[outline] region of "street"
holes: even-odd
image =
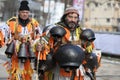
[[[103,57],[102,59],[102,63],[100,68],[98,69],[97,74],[97,80],[120,80],[120,68],[119,70],[120,63],[120,59],[118,59],[107,57]]]
[[[4,63],[8,60],[4,53],[3,53],[5,50],[5,48],[0,48],[0,80],[8,80],[6,79],[8,76],[7,71],[6,70],[3,66]]]
[[[107,57],[102,57],[101,64],[101,65],[96,74],[97,78],[97,80],[120,80],[120,68],[119,70],[120,63],[120,59],[116,58],[118,59],[115,58]],[[8,75],[4,67],[3,66],[4,63],[8,60],[4,54],[3,52],[5,51],[5,48],[0,48],[0,80],[7,80],[5,79],[9,76]]]

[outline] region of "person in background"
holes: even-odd
[[[0,32],[0,46],[7,45],[7,50],[6,48],[5,54],[8,55],[6,56],[11,55],[11,57],[9,57],[11,61],[8,61],[13,65],[9,66],[9,69],[7,70],[10,76],[9,79],[12,80],[18,80],[20,78],[21,80],[21,78],[25,80],[31,80],[31,79],[33,72],[32,66],[30,64],[30,58],[29,60],[30,55],[29,51],[27,50],[31,50],[30,53],[31,51],[32,53],[32,49],[28,49],[32,47],[32,41],[33,43],[35,39],[40,35],[42,30],[41,29],[39,24],[38,21],[33,18],[28,17],[30,16],[30,9],[28,5],[29,4],[28,1],[24,0],[22,0],[20,4],[19,10],[18,11],[18,15],[17,17],[13,17],[8,20],[7,20],[6,24],[1,27],[2,28]],[[12,45],[13,53],[12,51],[10,55],[8,50],[10,46],[11,43],[14,43],[13,47]],[[22,69],[20,68],[21,64],[18,64],[23,62],[20,62],[19,58],[21,59],[25,58],[25,61],[23,63],[23,67]],[[21,49],[25,49],[22,51],[24,56],[21,56],[20,51],[21,53]],[[7,61],[4,65],[4,66],[8,65],[8,63]],[[25,45],[25,47],[22,46]],[[26,53],[23,52],[28,52]]]

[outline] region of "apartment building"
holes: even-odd
[[[94,29],[92,30],[103,32],[103,31],[107,32],[105,31],[110,32],[116,32],[120,31],[120,0],[85,0],[84,15],[84,23],[85,27],[88,27]]]

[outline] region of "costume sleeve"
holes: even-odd
[[[0,34],[1,44],[4,45],[3,43],[8,40],[10,30],[9,32],[9,26],[5,23],[3,24],[1,24],[0,27]]]
[[[33,18],[32,19],[32,23],[34,27],[34,29],[38,32],[36,33],[42,34],[42,27],[38,22],[38,21]]]

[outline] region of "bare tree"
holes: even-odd
[[[13,16],[15,16],[18,6],[18,0],[5,0],[4,2],[4,6],[2,10],[3,16],[3,20],[7,20],[9,18]]]

